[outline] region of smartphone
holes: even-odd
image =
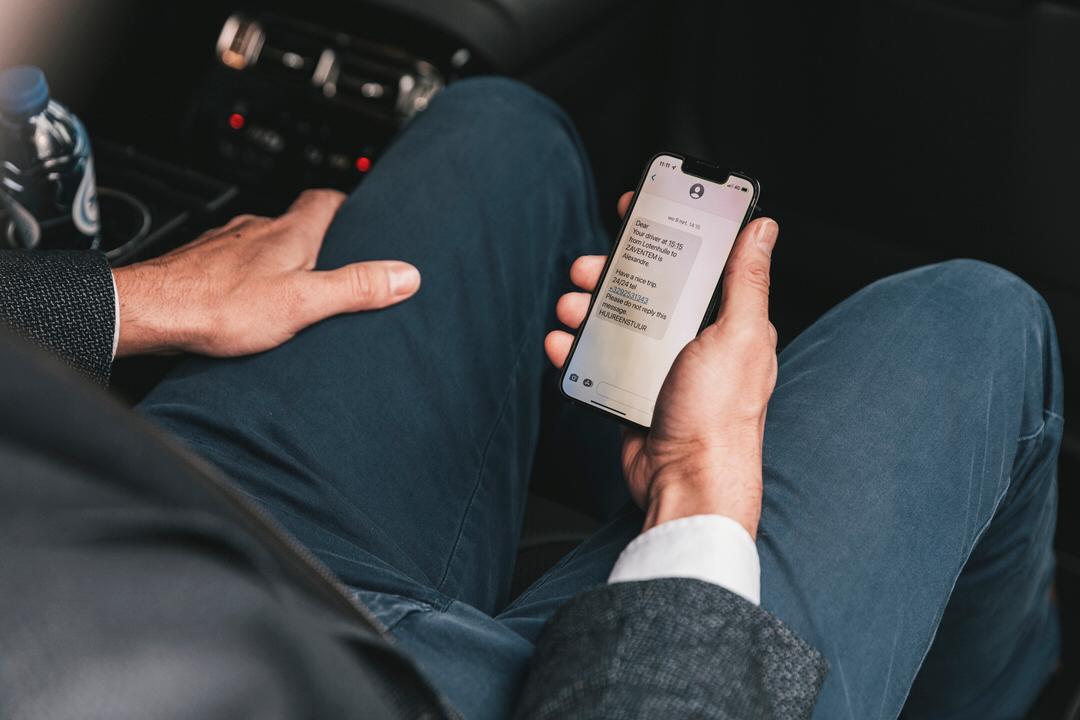
[[[714,317],[720,295],[723,270],[738,233],[751,216],[760,194],[757,181],[709,162],[672,153],[662,153],[652,157],[640,181],[560,377],[560,388],[566,397],[629,424],[650,428],[656,399],[676,356]]]

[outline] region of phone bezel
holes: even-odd
[[[661,157],[671,157],[681,161],[680,169],[685,174],[720,185],[729,178],[734,177],[749,183],[753,192],[747,211],[739,226],[739,232],[747,224],[755,211],[760,193],[760,185],[758,181],[739,171],[723,170],[718,164],[675,152],[658,152],[649,159],[639,180],[626,213],[622,219],[601,273],[597,288],[603,287],[613,259],[651,167]],[[569,395],[564,388],[571,359],[576,351],[579,339],[584,332],[598,294],[593,291],[585,317],[574,336],[574,340],[558,377],[559,393],[568,400],[631,427],[647,431],[649,428],[605,408]],[[713,321],[718,310],[722,292],[725,261],[708,306],[700,324],[697,334]]]

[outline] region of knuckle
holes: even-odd
[[[310,199],[322,200],[327,199],[331,199],[343,196],[343,193],[329,188],[307,188],[301,194],[301,196]]]
[[[234,217],[229,224],[232,225],[244,225],[256,220],[258,218],[252,214],[242,214]]]
[[[337,190],[326,188],[316,188],[304,190],[299,197],[301,204],[308,205],[332,205],[336,206],[342,203],[346,197],[345,194]]]
[[[761,323],[748,319],[741,319],[731,324],[729,332],[730,332],[731,341],[738,347],[748,349],[755,349],[762,345],[762,341],[768,337],[767,333]]]
[[[256,220],[256,216],[249,214],[241,214],[233,217],[223,225],[215,228],[204,233],[199,237],[218,236],[230,233],[238,233],[248,227],[252,222]]]
[[[296,226],[293,213],[286,213],[278,217],[269,219],[260,224],[263,230],[272,235],[289,235]]]
[[[345,200],[347,196],[344,192],[335,189],[325,188],[317,190],[320,198],[337,203]]]
[[[740,362],[752,365],[760,364],[764,359],[775,358],[776,352],[776,333],[772,324],[767,321],[741,319],[728,323],[724,330],[729,344],[732,349],[740,358]]]
[[[744,264],[739,272],[739,280],[752,287],[767,294],[770,287],[770,275],[769,268],[762,263],[754,262]]]
[[[374,284],[369,272],[366,268],[359,266],[353,266],[348,273],[349,281],[349,293],[353,300],[359,303],[365,303],[371,301],[375,296]]]
[[[252,232],[262,232],[271,221],[268,217],[252,215],[244,215],[242,221],[233,226],[231,229],[237,232],[245,231]]]

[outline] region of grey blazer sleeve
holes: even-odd
[[[516,714],[520,720],[555,718],[698,718],[744,720],[751,718],[809,718],[828,667],[822,656],[767,612],[718,586],[698,580],[674,578],[606,585],[581,594],[558,611],[543,633]]]
[[[89,251],[42,251],[0,250],[0,321],[34,343],[62,359],[69,365],[102,384],[107,384],[112,361],[112,347],[115,324],[115,299],[110,266],[102,253]]]

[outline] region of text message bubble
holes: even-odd
[[[670,317],[676,308],[701,243],[701,237],[640,216],[635,216],[632,220],[610,268],[607,284],[597,301],[596,314],[603,319],[656,339],[662,339],[667,329]]]

